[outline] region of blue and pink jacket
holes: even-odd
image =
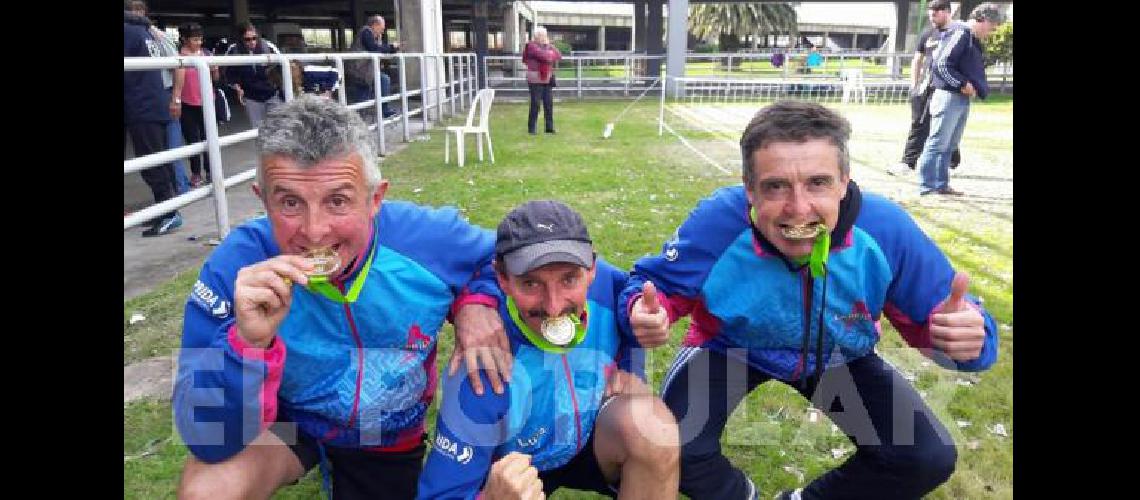
[[[872,352],[880,336],[880,319],[884,314],[912,347],[932,348],[929,320],[949,294],[955,272],[947,259],[901,207],[882,196],[861,193],[851,181],[832,238],[826,278],[827,294],[824,301],[824,279],[813,279],[807,265],[794,264],[782,256],[751,224],[751,208],[742,185],[721,188],[699,203],[658,255],[640,258],[621,298],[620,322],[629,328],[629,308],[648,279],[656,285],[671,322],[688,314],[692,317],[684,345],[704,347],[727,354],[729,349],[746,348],[749,365],[783,381],[800,381],[817,369],[842,364]],[[946,368],[977,372],[993,365],[997,355],[996,323],[973,296],[966,295],[967,302],[984,314],[986,337],[980,356],[973,361],[957,362],[935,354],[932,359]]]
[[[216,463],[237,453],[271,423],[278,420],[297,422],[297,429],[324,444],[383,452],[409,451],[422,443],[424,419],[436,388],[436,337],[445,320],[461,305],[473,301],[497,307],[492,289],[495,285],[491,265],[495,234],[466,223],[454,208],[429,209],[405,202],[386,201],[375,219],[369,247],[351,263],[348,271],[331,281],[344,292],[356,281],[369,251],[376,250],[368,276],[356,303],[341,304],[294,284],[290,309],[268,349],[251,348],[237,333],[232,308],[236,275],[240,269],[280,254],[268,219],[261,216],[233,230],[205,263],[186,304],[182,347],[173,398],[175,422],[183,439],[197,459]]]
[[[501,396],[488,389],[480,396],[475,394],[465,374],[445,377],[433,446],[420,476],[418,499],[476,499],[495,460],[515,451],[533,456],[531,464],[540,471],[555,469],[568,463],[587,443],[602,405],[607,379],[616,367],[644,377],[644,355],[628,330],[618,330],[616,318],[616,301],[626,282],[627,274],[598,258],[596,278],[588,289],[585,324],[587,332],[582,342],[561,354],[544,351],[531,344],[508,313],[505,296],[498,296],[501,317],[507,330],[514,358],[512,377]],[[491,386],[483,375],[485,388]]]

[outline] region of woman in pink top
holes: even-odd
[[[553,118],[552,88],[555,84],[553,72],[556,64],[561,58],[561,53],[554,45],[550,44],[547,31],[545,27],[540,26],[535,28],[532,40],[526,44],[522,57],[522,61],[526,66],[526,77],[530,94],[530,105],[528,119],[528,130],[529,134],[535,134],[539,102],[541,102],[544,109],[545,127],[545,133],[555,133]]]
[[[204,140],[205,134],[202,107],[202,90],[198,78],[197,69],[193,67],[185,68],[185,73],[180,102],[182,109],[180,120],[182,132],[187,145]],[[198,23],[190,22],[179,27],[180,43],[180,55],[187,56],[207,56],[212,55],[210,51],[202,47],[203,39],[203,29]],[[206,169],[205,181],[202,175],[202,155],[196,155],[190,158],[191,174],[190,182],[193,187],[198,187],[210,181],[209,169]],[[211,80],[216,81],[218,77],[218,67],[211,67]],[[205,90],[212,92],[212,88]]]

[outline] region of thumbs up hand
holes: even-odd
[[[933,346],[945,353],[952,359],[958,361],[972,361],[980,355],[985,340],[984,319],[979,311],[970,305],[964,297],[968,289],[969,278],[966,273],[958,272],[952,282],[950,294],[940,305],[931,316],[930,332]]]
[[[655,286],[651,281],[644,282],[642,296],[636,299],[630,311],[630,322],[635,337],[642,347],[650,348],[662,345],[667,341],[669,332],[669,319],[667,311],[661,305]]]

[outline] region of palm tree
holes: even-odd
[[[754,2],[752,3],[703,3],[690,5],[689,18],[690,31],[693,35],[706,41],[711,41],[714,36],[719,38],[720,51],[725,52],[734,50],[740,46],[739,40],[742,35],[765,36],[771,34],[787,34],[794,38],[798,32],[796,10],[788,3]]]

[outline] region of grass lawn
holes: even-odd
[[[709,166],[669,134],[657,136],[657,101],[645,99],[622,118],[610,139],[601,139],[602,130],[629,102],[579,102],[568,99],[555,105],[557,135],[526,134],[526,105],[495,103],[491,116],[496,164],[478,162],[470,146],[465,168],[443,164],[443,138],[439,126],[431,132],[431,141],[416,142],[382,162],[382,172],[392,182],[388,197],[433,205],[455,205],[475,224],[493,228],[505,212],[526,199],[555,197],[565,201],[583,213],[601,256],[627,270],[638,257],[657,252],[697,202],[718,187],[739,182],[738,170],[727,175]],[[879,351],[909,375],[951,433],[959,447],[959,461],[953,477],[929,498],[1012,498],[1012,193],[1007,204],[1000,196],[950,200],[922,200],[904,194],[914,186],[886,176],[883,167],[897,160],[905,138],[909,111],[907,105],[840,107],[856,128],[851,145],[853,176],[866,189],[899,194],[899,200],[958,267],[972,274],[971,292],[980,295],[1001,326],[1000,358],[992,370],[979,374],[960,374],[925,364],[922,357],[905,345],[886,321]],[[779,384],[766,384],[746,398],[732,416],[723,439],[726,455],[756,481],[765,499],[780,489],[796,487],[840,463],[854,447],[825,420],[812,424],[805,419],[807,402],[791,389]],[[173,430],[169,402],[150,400],[124,405],[124,498],[173,498],[186,450]],[[194,270],[124,304],[124,358],[126,363],[171,352],[178,345],[183,303],[196,274]],[[970,192],[969,182],[1003,184],[990,178],[1012,180],[1012,100],[1006,99],[973,107],[963,142],[964,163],[955,186]],[[689,138],[728,165],[733,157],[732,141],[739,139],[740,127],[734,122]],[[658,389],[688,323],[686,319],[675,326],[671,344],[651,352],[648,369],[652,385]],[[278,493],[275,498],[313,498],[319,495],[319,477],[311,473],[305,480]],[[448,359],[453,345],[450,325],[439,334],[440,366]],[[554,498],[591,498],[595,496],[562,490]],[[129,326],[128,317],[138,310],[149,320]],[[1009,437],[996,436],[989,428],[1002,423]],[[428,422],[434,425],[434,406]]]

